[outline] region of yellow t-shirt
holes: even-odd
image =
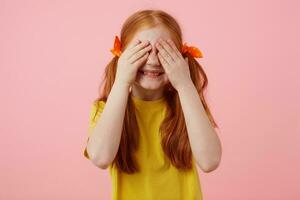
[[[109,166],[112,183],[112,199],[115,200],[193,200],[203,200],[199,177],[193,156],[193,169],[186,172],[180,171],[172,165],[170,161],[165,159],[163,155],[164,153],[160,144],[160,140],[159,127],[164,118],[166,111],[165,98],[152,101],[146,101],[130,95],[129,98],[132,98],[137,112],[136,111],[137,122],[140,129],[140,149],[138,149],[136,157],[140,167],[141,172],[133,174],[120,173],[115,166],[113,167]],[[96,111],[96,106],[93,104],[90,114],[89,134],[91,134],[92,130],[95,126],[98,119],[105,106],[105,102],[101,101],[99,102],[100,108],[94,121],[92,119]],[[88,158],[88,154],[85,148],[84,156]]]

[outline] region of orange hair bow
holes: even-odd
[[[202,58],[203,56],[202,52],[198,48],[193,46],[188,46],[185,42],[182,47],[181,51],[184,55],[184,53],[188,53],[194,57],[198,58]],[[121,48],[121,44],[120,40],[118,36],[115,36],[114,44],[113,49],[109,50],[111,51],[113,55],[120,57],[121,53],[122,53]]]
[[[114,44],[113,49],[110,50],[112,53],[113,54],[119,57],[120,57],[121,53],[122,53],[121,50],[121,43],[119,38],[117,37],[119,36],[115,36]]]
[[[197,47],[193,46],[188,46],[185,42],[182,47],[182,53],[186,53],[187,52],[193,56],[194,57],[198,58],[202,58],[203,56],[202,52]]]

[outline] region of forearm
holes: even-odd
[[[218,166],[221,159],[221,144],[219,139],[213,127],[212,126],[204,108],[199,95],[193,83],[191,82],[178,89],[178,92],[186,123],[191,148],[199,167],[204,171],[207,172],[214,170]]]
[[[87,147],[87,150],[93,162],[98,165],[106,166],[112,162],[116,155],[119,147],[125,113],[129,91],[129,86],[121,84],[115,82],[109,95],[102,113],[94,128],[89,140]]]

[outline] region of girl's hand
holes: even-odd
[[[139,67],[144,63],[149,55],[149,50],[151,50],[152,46],[151,46],[149,41],[144,41],[136,40],[130,45],[129,45],[121,55],[118,61],[117,66],[116,79],[114,80],[122,84],[126,84],[129,88],[134,81],[135,81],[137,72]]]
[[[158,53],[158,57],[167,75],[169,80],[175,89],[178,91],[180,87],[190,83],[192,82],[190,75],[189,67],[188,62],[188,58],[183,58],[182,54],[180,53],[172,40],[170,39],[167,40],[159,39],[157,43],[156,42],[156,46],[159,51]]]

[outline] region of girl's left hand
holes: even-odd
[[[156,46],[159,52],[158,53],[158,57],[167,75],[169,80],[175,89],[178,91],[180,87],[181,87],[192,82],[190,75],[188,60],[188,58],[183,58],[182,54],[180,53],[172,40],[170,39],[167,40],[159,39],[157,43],[156,42]]]

